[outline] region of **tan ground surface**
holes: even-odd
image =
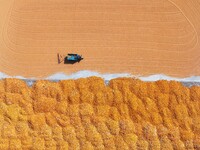
[[[100,150],[104,149],[109,150],[183,150],[200,150],[200,87],[195,87],[189,88],[183,87],[180,83],[172,81],[142,82],[138,80],[128,79],[116,79],[111,81],[109,86],[105,86],[103,79],[93,77],[85,79],[62,81],[58,83],[54,83],[46,81],[39,81],[31,88],[27,87],[25,82],[15,79],[0,80],[0,149],[21,150],[21,149],[44,150],[63,150]]]
[[[181,76],[200,75],[200,67],[199,63],[200,47],[198,40],[200,33],[200,0],[119,0],[45,0],[0,0],[0,71],[4,72],[10,75],[22,75],[28,77],[35,76],[40,77],[57,72],[63,72],[70,73],[81,70],[95,70],[93,71],[116,73],[127,72],[145,75],[149,74],[162,73],[173,76]],[[75,65],[57,65],[57,52],[65,54],[69,52],[76,52],[82,54],[86,59],[80,63]]]

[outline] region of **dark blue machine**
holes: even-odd
[[[74,63],[79,62],[84,58],[80,55],[76,54],[68,54],[65,58],[65,63]]]

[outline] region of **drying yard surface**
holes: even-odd
[[[57,83],[48,81],[37,81],[32,87],[28,87],[24,81],[15,79],[6,79],[0,81],[0,149],[44,149],[68,149],[72,150],[77,149],[90,150],[94,149],[123,150],[133,149],[144,150],[148,149],[153,150],[169,150],[200,149],[200,87],[194,87],[189,88],[185,87],[180,83],[172,81],[143,82],[139,80],[120,78],[111,80],[108,86],[105,85],[103,79],[95,77],[91,77],[86,79],[70,80],[61,81]]]
[[[72,73],[82,70],[87,70],[110,73],[131,73],[135,75],[164,74],[177,77],[196,76],[200,75],[200,46],[199,42],[200,28],[200,0],[66,0],[0,0],[0,71],[12,76],[18,75],[26,77],[44,77],[59,72]],[[32,149],[36,150],[49,149],[73,150],[77,149],[90,150],[96,149],[121,150],[135,149],[142,150],[167,150],[200,149],[200,86],[184,87],[180,82],[170,81],[143,82],[136,79],[122,78],[112,79],[107,86],[102,78],[94,77],[75,80],[65,80],[57,82],[45,81],[37,81],[30,87],[24,81],[16,79],[8,79],[0,80],[0,150],[9,149],[13,150],[22,149]],[[82,54],[84,58],[82,62],[72,65],[58,64],[57,53],[63,54],[72,53]]]
[[[54,1],[48,0],[0,0],[0,70],[10,75],[19,75],[27,77],[41,77],[58,72],[63,72],[70,73],[81,70],[93,70],[101,72],[119,73],[126,72],[145,75],[158,73],[162,73],[173,76],[181,76],[200,75],[200,69],[199,62],[200,46],[198,41],[200,33],[200,0],[119,0],[58,0]],[[57,52],[64,54],[72,52],[82,54],[85,59],[81,63],[73,65],[58,65],[57,60]]]

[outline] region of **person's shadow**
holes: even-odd
[[[63,56],[58,53],[57,52],[57,57],[58,63],[59,65],[62,61],[63,63]]]

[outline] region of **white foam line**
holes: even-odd
[[[87,70],[83,70],[85,71],[79,71],[75,73],[73,73],[69,75],[63,74],[65,73],[57,73],[50,76],[45,79],[52,80],[63,80],[72,79],[85,78],[93,76],[100,77],[104,79],[105,80],[110,80],[115,78],[124,77],[133,77],[132,75],[127,73],[111,74],[102,74],[100,73]]]
[[[20,76],[10,76],[4,73],[0,73],[0,79],[11,78],[16,78],[26,80],[35,80],[39,79],[54,80],[65,80],[72,79],[85,78],[89,77],[94,76],[100,77],[107,81],[109,81],[109,80],[121,77],[126,77],[137,78],[143,81],[150,81],[165,80],[169,80],[167,81],[173,80],[183,82],[200,82],[200,76],[193,76],[184,78],[180,78],[172,77],[162,74],[158,74],[147,76],[131,75],[133,74],[127,73],[119,73],[115,74],[107,73],[105,74],[91,71],[87,70],[82,70],[84,71],[79,71],[75,73],[69,74],[70,75],[63,73],[57,73],[47,77],[43,78],[27,78]]]
[[[184,78],[171,77],[163,74],[158,74],[154,75],[146,76],[139,77],[140,80],[145,81],[153,81],[162,80],[173,81],[171,80],[182,82],[200,82],[200,76],[192,76]]]

